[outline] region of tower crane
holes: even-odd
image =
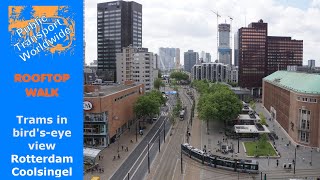
[[[218,14],[219,13],[211,10],[215,15],[216,13],[217,18],[217,59],[215,60],[218,60],[218,42],[219,44],[218,40],[219,40],[218,36],[218,32],[219,24],[218,23],[219,23],[218,19],[220,19],[218,18],[222,16]]]
[[[233,43],[232,38],[233,35],[232,30],[232,24],[233,18],[229,16],[228,16],[230,20],[230,45],[231,51],[233,48],[233,46],[232,41]],[[233,57],[232,59],[233,54],[232,56],[233,53],[231,53],[231,62],[230,62],[232,65],[232,61]]]

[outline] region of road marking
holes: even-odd
[[[177,163],[181,160],[177,159],[176,162],[175,167],[173,173],[172,180],[174,180],[175,173],[177,165]]]
[[[142,163],[145,159],[148,154],[147,152],[143,158],[134,172],[131,176],[132,177],[134,177],[135,174],[140,167]],[[152,148],[154,144],[155,143],[153,143],[150,148],[151,150]],[[123,180],[127,179],[127,176],[126,176]],[[143,150],[143,152],[144,152],[144,151]]]
[[[142,163],[146,157],[148,153],[145,154],[145,155],[138,166],[137,167],[133,174],[132,173],[131,177],[134,177],[135,174],[140,167]],[[164,120],[157,131],[154,135],[150,140],[148,143],[149,145],[150,143],[153,139],[155,136],[156,134],[157,136],[159,129],[160,131],[161,127],[166,120],[167,118],[164,119]],[[143,153],[141,153],[139,157],[137,159],[134,164],[130,169],[128,172],[128,173],[131,172],[132,169],[135,165]],[[149,147],[149,149],[153,149],[151,148],[153,147],[155,143],[152,143],[151,147]],[[148,146],[146,146],[142,152],[144,152],[146,150]],[[126,175],[123,180],[127,179],[127,175]]]
[[[167,150],[168,147],[170,143],[173,138],[173,136],[170,136],[170,138],[165,148],[165,150],[164,150],[159,162],[157,165],[155,173],[155,175],[159,167],[160,163],[161,161],[162,163],[162,159],[164,155]]]
[[[188,165],[187,163],[184,163],[185,167],[184,165],[184,169],[186,173],[183,173],[182,180],[184,180],[185,176],[187,172],[187,169],[186,169]]]

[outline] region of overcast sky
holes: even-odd
[[[203,51],[210,52],[213,60],[217,58],[216,54],[217,20],[215,15],[210,10],[216,11],[223,16],[219,19],[219,23],[225,22],[230,23],[228,16],[233,17],[232,26],[232,34],[241,27],[245,27],[252,22],[256,22],[260,19],[268,23],[268,35],[279,36],[290,36],[294,39],[303,40],[304,50],[304,64],[306,64],[308,59],[316,59],[316,66],[320,66],[320,0],[237,0],[134,0],[142,5],[142,20],[143,26],[142,30],[143,40],[142,46],[148,48],[150,52],[158,53],[158,47],[171,47],[180,48],[181,54],[181,59],[183,64],[183,53],[189,49],[199,52]],[[97,58],[96,18],[97,10],[97,3],[104,2],[110,2],[105,0],[85,0],[86,62],[91,62]],[[233,36],[231,44],[233,45]]]

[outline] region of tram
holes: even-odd
[[[251,173],[255,174],[259,173],[259,164],[257,161],[253,160],[248,160],[240,159],[225,157],[220,156],[206,153],[203,151],[199,149],[195,148],[187,143],[183,143],[185,144],[181,144],[181,149],[183,153],[196,160],[205,164],[216,168],[220,168],[232,171],[236,171],[240,172]]]

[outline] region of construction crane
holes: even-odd
[[[218,42],[219,44],[218,39],[219,41],[218,35],[219,21],[218,22],[219,17],[222,17],[218,14],[219,13],[211,10],[215,15],[216,13],[217,19],[217,59],[215,60],[218,60]]]
[[[228,16],[230,20],[230,43],[231,51],[233,47],[232,44],[233,41],[232,40],[233,33],[232,32],[232,24],[233,18],[229,16]],[[232,65],[232,58],[233,60],[232,55],[234,53],[231,53],[231,62],[230,62]]]

